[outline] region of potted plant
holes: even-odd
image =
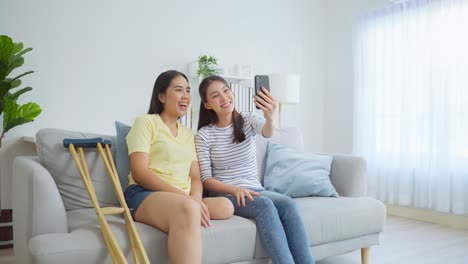
[[[219,70],[217,62],[217,60],[214,56],[206,55],[200,55],[198,59],[198,66],[197,75],[202,79],[210,76],[219,74]]]
[[[30,102],[23,105],[20,105],[16,102],[20,95],[31,90],[31,87],[27,87],[14,91],[13,90],[22,84],[21,78],[29,74],[33,73],[33,71],[27,71],[13,78],[9,78],[8,75],[15,69],[22,66],[24,63],[23,55],[33,49],[29,48],[24,49],[22,43],[14,43],[10,37],[1,34],[0,39],[0,117],[3,113],[3,128],[0,134],[0,148],[1,146],[2,140],[8,131],[15,127],[32,121],[40,114],[42,110],[39,105],[33,102]]]

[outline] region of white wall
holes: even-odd
[[[194,60],[202,53],[214,54],[222,64],[253,64],[254,73],[273,73],[290,72],[302,74],[302,100],[299,105],[283,106],[283,126],[295,125],[300,127],[305,135],[305,149],[312,151],[320,151],[322,146],[322,123],[324,68],[324,0],[273,1],[269,0],[253,1],[244,0],[236,1],[159,1],[151,0],[139,1],[111,0],[95,1],[91,0],[75,1],[50,0],[42,1],[9,0],[2,2],[0,10],[0,34],[5,34],[35,50],[25,56],[26,62],[20,71],[33,70],[37,72],[23,80],[26,85],[32,86],[34,90],[22,97],[22,102],[33,100],[41,105],[43,112],[34,122],[11,130],[5,138],[4,147],[0,150],[1,200],[3,208],[10,208],[11,164],[15,156],[33,154],[33,146],[20,140],[22,136],[32,136],[41,128],[50,127],[81,131],[114,134],[114,120],[131,123],[135,117],[147,111],[154,81],[159,73],[168,69],[188,70],[186,63]]]
[[[355,18],[359,15],[382,7],[388,4],[390,0],[325,0],[325,7],[326,12],[325,19],[325,37],[326,41],[325,48],[325,78],[323,124],[323,143],[322,148],[324,152],[352,153],[353,143],[353,77],[352,46],[352,25]]]

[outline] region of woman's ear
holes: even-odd
[[[158,95],[158,99],[159,99],[161,103],[165,103],[165,95],[161,93]]]
[[[204,103],[203,103],[206,109],[211,110],[212,108],[208,102]]]

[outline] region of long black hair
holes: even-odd
[[[205,126],[212,124],[217,124],[218,120],[217,114],[213,110],[205,108],[205,104],[207,101],[207,91],[209,86],[212,82],[217,81],[224,83],[228,87],[229,87],[228,83],[222,77],[214,75],[204,78],[200,84],[199,89],[199,94],[201,99],[200,108],[199,120],[198,125],[198,130]],[[240,143],[244,141],[246,137],[243,129],[244,121],[242,116],[235,108],[232,113],[233,129],[233,143]]]
[[[188,83],[188,79],[185,74],[175,70],[168,70],[168,71],[161,73],[157,78],[154,85],[152,96],[150,103],[150,108],[149,106],[148,114],[158,114],[162,113],[164,109],[164,105],[159,99],[159,95],[161,94],[165,94],[167,89],[175,77],[180,76],[184,77],[187,81]]]

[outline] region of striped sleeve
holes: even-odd
[[[212,172],[210,154],[209,148],[207,140],[207,135],[203,132],[206,132],[202,129],[200,129],[196,135],[195,137],[195,141],[198,159],[200,169],[200,173],[202,182],[210,178],[212,178]]]
[[[252,112],[249,117],[251,124],[253,128],[258,134],[263,135],[262,132],[264,126],[266,121],[265,120],[263,117],[253,112]]]

